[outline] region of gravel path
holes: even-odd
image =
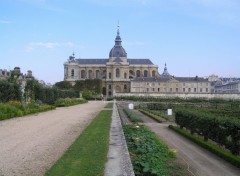
[[[65,108],[59,108],[55,110],[37,114],[19,118],[9,119],[11,120],[0,121],[0,176],[39,176],[43,175],[74,141],[100,110],[107,104],[103,102],[95,102],[93,101],[88,103]]]
[[[173,131],[168,128],[168,124],[147,123],[146,126],[147,126],[153,130],[159,137],[167,143],[170,148],[175,149],[176,149],[179,156],[189,165],[189,169],[193,174],[195,176],[239,176],[240,174],[240,169],[235,167],[211,153],[204,149],[198,146],[192,142]]]

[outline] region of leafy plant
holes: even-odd
[[[125,136],[130,154],[134,170],[136,176],[147,175],[152,176],[173,175],[174,171],[174,167],[171,163],[171,162],[175,157],[175,153],[169,150],[167,146],[152,132],[150,130],[143,126],[124,126],[124,130]]]

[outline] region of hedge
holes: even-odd
[[[239,169],[240,167],[240,159],[239,157],[235,156],[228,152],[218,147],[203,140],[202,138],[192,135],[186,131],[174,126],[170,125],[169,124],[169,128],[173,130],[187,138],[204,148],[220,157],[225,160],[238,167]]]

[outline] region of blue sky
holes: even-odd
[[[25,74],[27,70],[32,70],[35,77],[46,82],[54,83],[63,80],[63,64],[74,51],[77,58],[108,58],[109,51],[113,47],[116,34],[118,20],[120,24],[120,34],[123,42],[123,46],[128,54],[128,58],[147,58],[151,59],[153,63],[159,66],[159,72],[162,73],[166,61],[170,74],[177,76],[207,76],[215,74],[221,77],[240,77],[240,0],[113,0],[73,0],[69,1],[65,0],[0,0],[0,68],[11,69],[18,65]]]

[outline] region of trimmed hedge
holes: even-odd
[[[61,98],[55,101],[55,106],[58,107],[65,107],[72,106],[74,105],[87,103],[88,101],[84,99],[68,98]]]
[[[174,126],[170,125],[169,124],[169,128],[175,131],[180,134],[189,139],[195,143],[206,149],[211,152],[215,154],[223,159],[240,168],[240,158],[236,156],[235,156],[228,152],[218,147],[203,140],[203,139],[196,136],[192,135],[186,131]]]
[[[127,108],[125,108],[123,109],[126,114],[131,121],[134,122],[143,122],[143,120],[136,114],[131,110]]]
[[[162,123],[164,120],[160,118],[160,117],[149,112],[142,109],[139,109],[139,111],[151,118],[155,120],[160,123]]]
[[[175,111],[175,117],[176,123],[181,126],[179,127],[181,128],[185,127],[186,129],[190,130],[192,134],[196,132],[197,133],[203,136],[206,142],[209,138],[210,139],[216,142],[221,145],[223,145],[233,153],[231,154],[238,155],[240,151],[240,119],[231,117],[232,116],[222,116],[215,114],[213,114],[207,111],[203,111],[198,109],[179,109]]]
[[[20,104],[22,103],[15,101],[13,101],[8,103],[2,104],[0,104],[0,120],[4,120],[16,117],[20,117],[26,115],[36,113],[50,110],[55,109],[55,106],[45,105],[46,104],[41,105],[34,103],[24,104]]]

